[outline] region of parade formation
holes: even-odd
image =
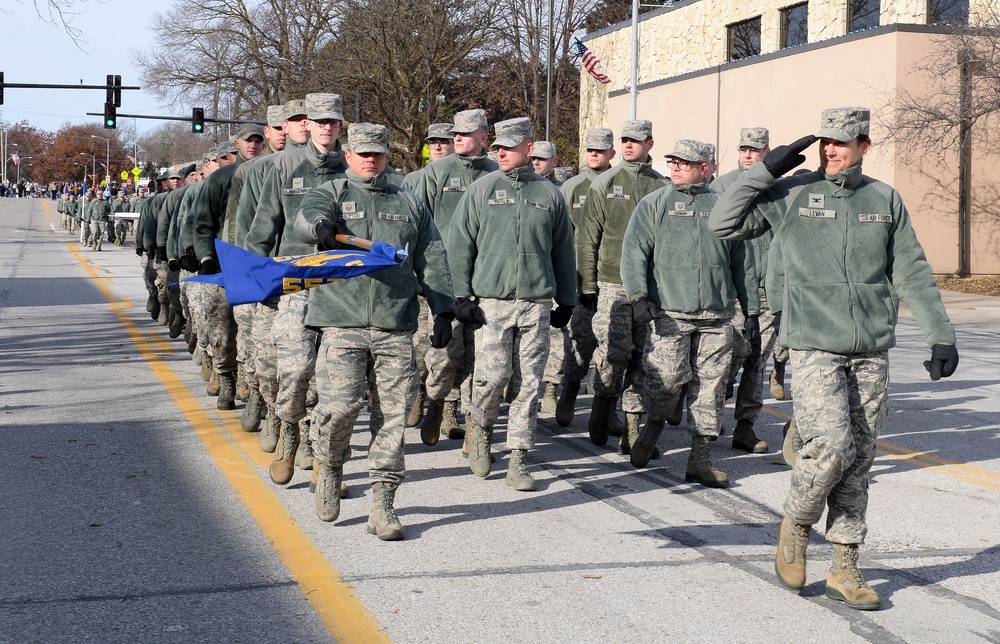
[[[259,448],[273,455],[269,472],[273,485],[289,485],[297,470],[309,472],[318,520],[337,523],[342,498],[359,493],[343,481],[354,425],[366,407],[372,417],[367,462],[372,499],[367,531],[388,542],[405,538],[394,497],[405,477],[404,431],[416,426],[425,446],[449,449],[478,478],[486,478],[507,454],[505,484],[522,493],[537,489],[531,470],[539,413],[564,426],[584,415],[592,444],[626,455],[634,468],[647,468],[659,458],[658,440],[667,425],[686,425],[692,439],[684,479],[706,488],[727,488],[731,479],[711,459],[722,445],[755,455],[773,450],[754,430],[766,394],[795,401],[781,451],[792,470],[773,566],[781,584],[797,593],[805,584],[809,534],[826,510],[826,539],[834,546],[825,594],[858,610],[877,610],[882,603],[857,566],[867,530],[868,481],[877,438],[888,420],[888,359],[901,298],[910,307],[931,350],[925,366],[932,380],[953,375],[959,362],[954,331],[902,200],[894,188],[861,173],[869,147],[870,110],[858,107],[824,109],[816,134],[772,148],[768,128],[750,124],[737,133],[740,166],[716,177],[715,147],[689,138],[666,145],[669,177],[653,170],[653,123],[638,119],[584,133],[580,175],[560,174],[557,146],[537,138],[526,117],[490,124],[483,109],[468,109],[427,129],[428,165],[403,177],[388,165],[390,132],[383,124],[345,123],[341,95],[315,92],[268,108],[265,127],[248,123],[196,161],[180,161],[130,195],[62,193],[57,204],[62,227],[92,251],[133,238],[148,296],[146,312],[186,345],[220,411],[238,410],[242,430],[259,433]],[[220,282],[205,278],[241,268],[220,262],[215,240],[227,241],[264,258],[358,249],[358,240],[383,241],[408,253],[398,266],[248,304],[231,305]],[[819,168],[796,171],[813,145],[819,150]],[[493,428],[506,409],[506,446],[497,441]],[[726,400],[735,400],[735,427],[723,426]],[[589,410],[576,403],[585,385],[594,395]]]

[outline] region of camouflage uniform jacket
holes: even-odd
[[[203,261],[207,258],[217,259],[214,246],[214,239],[223,237],[223,225],[232,179],[236,170],[243,162],[242,157],[237,157],[237,161],[215,171],[201,183],[205,184],[199,192],[193,216],[193,245],[198,259]]]
[[[495,171],[500,167],[483,152],[480,156],[470,157],[461,156],[456,153],[434,161],[424,167],[412,191],[431,213],[449,249],[449,234],[451,223],[460,202],[472,183],[491,172]]]
[[[760,313],[756,273],[753,269],[753,257],[746,252],[748,245],[740,240],[728,241],[720,240],[708,229],[708,216],[718,197],[704,182],[680,187],[666,186],[642,199],[633,213],[624,237],[624,244],[628,251],[622,255],[621,278],[630,301],[645,297],[672,316],[688,319],[728,318],[733,316],[732,301],[738,300],[744,312],[755,315]]]
[[[579,230],[577,246],[577,261],[582,281],[582,293],[592,293],[597,291],[597,281],[621,284],[621,272],[622,240],[633,210],[643,197],[663,187],[665,183],[663,176],[653,170],[647,156],[647,162],[643,163],[625,161],[603,173],[592,182],[586,201],[582,226]]]
[[[528,300],[555,299],[558,304],[575,305],[577,300],[577,283],[573,232],[566,205],[558,189],[526,165],[506,172],[498,170],[475,181],[459,204],[449,231],[449,259],[455,281],[455,292],[458,297],[474,296],[508,300]]]
[[[312,189],[332,180],[343,177],[347,168],[344,159],[342,146],[338,140],[334,150],[327,153],[319,153],[312,142],[288,154],[275,155],[270,170],[265,178],[256,212],[244,243],[245,249],[262,256],[283,256],[313,253],[316,247],[302,242],[294,231],[296,213],[305,195]]]
[[[384,173],[366,179],[348,172],[345,178],[329,181],[306,194],[296,215],[294,231],[301,245],[311,248],[317,244],[316,228],[319,222],[326,220],[340,223],[358,237],[383,241],[399,248],[409,245],[410,255],[401,265],[311,289],[306,324],[315,327],[374,328],[392,331],[416,329],[419,309],[416,296],[419,284],[433,315],[455,311],[453,288],[445,249],[437,228],[428,212],[411,194],[391,184]]]
[[[719,200],[708,223],[715,234],[725,239],[750,238],[773,228],[782,252],[785,282],[780,342],[791,349],[812,349],[847,355],[887,350],[894,346],[899,296],[907,302],[929,344],[955,344],[955,333],[940,298],[939,292],[900,195],[891,186],[863,175],[860,163],[829,178],[820,170],[775,181],[761,161],[753,165]]]

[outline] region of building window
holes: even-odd
[[[928,5],[928,23],[933,24],[952,24],[967,25],[969,16],[969,0],[929,0]]]
[[[806,44],[808,41],[808,3],[803,3],[785,8],[781,10],[781,47],[784,48]]]
[[[733,61],[753,56],[760,55],[761,39],[761,18],[759,17],[727,25],[728,43],[728,61]]]
[[[848,33],[879,26],[880,22],[880,0],[848,0]]]

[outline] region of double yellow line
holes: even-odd
[[[107,286],[107,279],[98,275],[89,261],[79,253],[77,244],[68,242],[67,247],[93,280],[138,351],[161,382],[239,497],[336,641],[341,642],[386,642],[390,641],[368,609],[357,597],[277,498],[251,465],[266,467],[270,459],[257,449],[255,436],[242,431],[233,414],[224,414],[222,426],[213,419],[164,360],[162,355],[174,349],[155,332],[148,339],[127,313],[131,303],[118,299]]]
[[[959,463],[921,451],[914,450],[881,440],[877,440],[880,456],[888,460],[901,461],[914,467],[928,470],[979,487],[995,491],[1000,491],[1000,474],[972,466]],[[791,416],[783,412],[765,407],[761,410],[767,414],[785,420],[790,420]]]

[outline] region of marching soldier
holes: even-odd
[[[634,323],[632,308],[621,282],[622,239],[633,210],[641,199],[664,185],[664,177],[652,168],[649,153],[654,143],[650,120],[624,121],[620,135],[623,161],[593,181],[587,197],[581,233],[577,241],[577,258],[581,279],[581,305],[593,309],[596,301],[593,329],[598,342],[594,357],[594,396],[589,425],[590,438],[597,446],[606,444],[617,398],[622,395],[622,407],[626,414],[628,430],[634,433],[639,430],[643,408],[641,399],[642,383],[642,354],[646,341],[647,325]]]
[[[643,355],[645,379],[644,400],[649,415],[645,426],[637,436],[628,430],[628,446],[623,435],[622,446],[628,448],[633,466],[645,467],[666,421],[676,407],[680,396],[687,395],[688,425],[693,437],[685,479],[710,487],[727,487],[728,475],[712,466],[709,455],[710,443],[720,432],[732,347],[733,300],[737,300],[748,317],[759,313],[755,270],[746,271],[746,245],[739,241],[721,241],[709,231],[707,218],[718,197],[706,184],[711,157],[706,145],[694,140],[679,140],[671,154],[671,184],[645,197],[634,210],[624,237],[624,246],[630,250],[622,256],[622,281],[632,307],[635,322],[652,328]]]
[[[343,461],[355,420],[362,409],[369,360],[373,362],[376,390],[385,420],[370,443],[368,463],[374,497],[367,530],[382,540],[400,540],[405,534],[394,508],[395,493],[404,476],[403,437],[407,407],[406,393],[414,364],[412,334],[417,325],[417,288],[421,288],[435,317],[433,345],[447,345],[455,312],[453,292],[443,243],[432,218],[413,196],[389,183],[385,174],[389,137],[386,126],[357,122],[348,129],[347,175],[308,192],[302,200],[294,226],[301,244],[328,249],[340,247],[334,236],[339,232],[384,241],[400,248],[409,247],[411,254],[400,267],[384,269],[375,276],[363,276],[309,290],[305,325],[322,330],[316,370],[319,399],[315,412],[319,438],[315,447],[319,470],[315,500],[317,514],[324,521],[335,521],[339,515]],[[316,118],[318,130],[331,130],[323,121],[331,118],[332,104],[327,104]]]
[[[506,443],[511,451],[506,483],[517,491],[533,491],[536,483],[526,469],[526,453],[534,447],[538,404],[537,393],[549,347],[549,327],[561,328],[569,322],[577,295],[572,227],[565,202],[556,187],[534,172],[531,165],[533,135],[529,118],[516,118],[495,124],[496,138],[492,147],[497,148],[499,169],[473,182],[459,205],[449,231],[449,258],[455,280],[455,293],[459,297],[458,314],[466,325],[476,325],[476,350],[469,463],[473,473],[485,478],[491,471],[491,442],[503,389],[512,376],[515,364],[519,365],[522,386],[510,405]]]

